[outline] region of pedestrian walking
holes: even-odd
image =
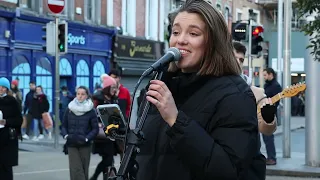
[[[83,86],[79,86],[76,91],[76,98],[71,101],[68,106],[64,115],[62,127],[62,133],[63,137],[67,140],[66,144],[68,149],[68,153],[70,174],[70,180],[88,180],[89,176],[89,169],[90,159],[91,153],[92,141],[98,133],[99,129],[98,126],[98,122],[95,109],[92,101],[89,95],[89,89]]]

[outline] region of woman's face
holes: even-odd
[[[87,94],[85,89],[79,88],[77,91],[76,97],[79,102],[83,102],[84,101],[88,98],[88,94]]]
[[[117,92],[118,88],[117,85],[112,85],[110,89],[110,92],[111,96],[115,96]]]
[[[6,94],[7,92],[7,88],[6,88],[2,86],[0,86],[0,96]]]
[[[11,88],[14,89],[16,86],[13,84],[11,84]]]
[[[182,57],[180,61],[178,61],[177,66],[184,72],[195,72],[199,70],[201,61],[204,55],[205,45],[206,26],[205,23],[197,13],[180,12],[176,17],[173,23],[172,30],[172,34],[170,40],[170,47],[175,47],[179,49]]]
[[[42,89],[40,87],[36,87],[36,93],[38,94],[42,94]]]

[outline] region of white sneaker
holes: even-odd
[[[51,141],[52,137],[52,133],[50,131],[48,134],[48,139],[50,139]]]
[[[41,133],[38,137],[39,140],[44,139],[44,135],[42,134]]]
[[[29,140],[29,136],[26,134],[25,134],[21,137],[24,139]]]
[[[34,141],[39,141],[38,137],[35,136],[31,139]]]

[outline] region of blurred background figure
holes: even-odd
[[[21,128],[22,120],[21,107],[16,100],[12,95],[10,91],[10,81],[6,78],[2,77],[0,80],[0,179],[7,180],[13,180],[13,172],[12,167],[18,165],[18,142],[19,136],[21,139]]]
[[[31,105],[31,113],[33,120],[33,125],[34,123],[33,130],[34,136],[32,140],[37,141],[44,138],[43,130],[44,126],[43,123],[42,114],[49,111],[49,103],[47,97],[43,92],[43,90],[41,86],[37,86],[36,88],[36,92],[34,94]],[[51,132],[48,132],[49,137],[50,139],[51,133]]]

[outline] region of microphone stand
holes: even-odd
[[[136,176],[139,169],[139,166],[136,160],[135,161],[136,156],[140,151],[140,146],[143,142],[145,138],[142,130],[147,117],[147,114],[149,110],[151,105],[149,101],[145,101],[145,103],[143,107],[143,112],[138,122],[138,124],[136,128],[132,130],[130,129],[127,134],[126,143],[127,148],[126,149],[120,167],[116,176],[114,177],[110,177],[107,179],[112,180],[136,180]],[[163,72],[159,70],[156,73],[154,80],[159,80],[162,78]],[[145,100],[145,95],[144,98]]]

